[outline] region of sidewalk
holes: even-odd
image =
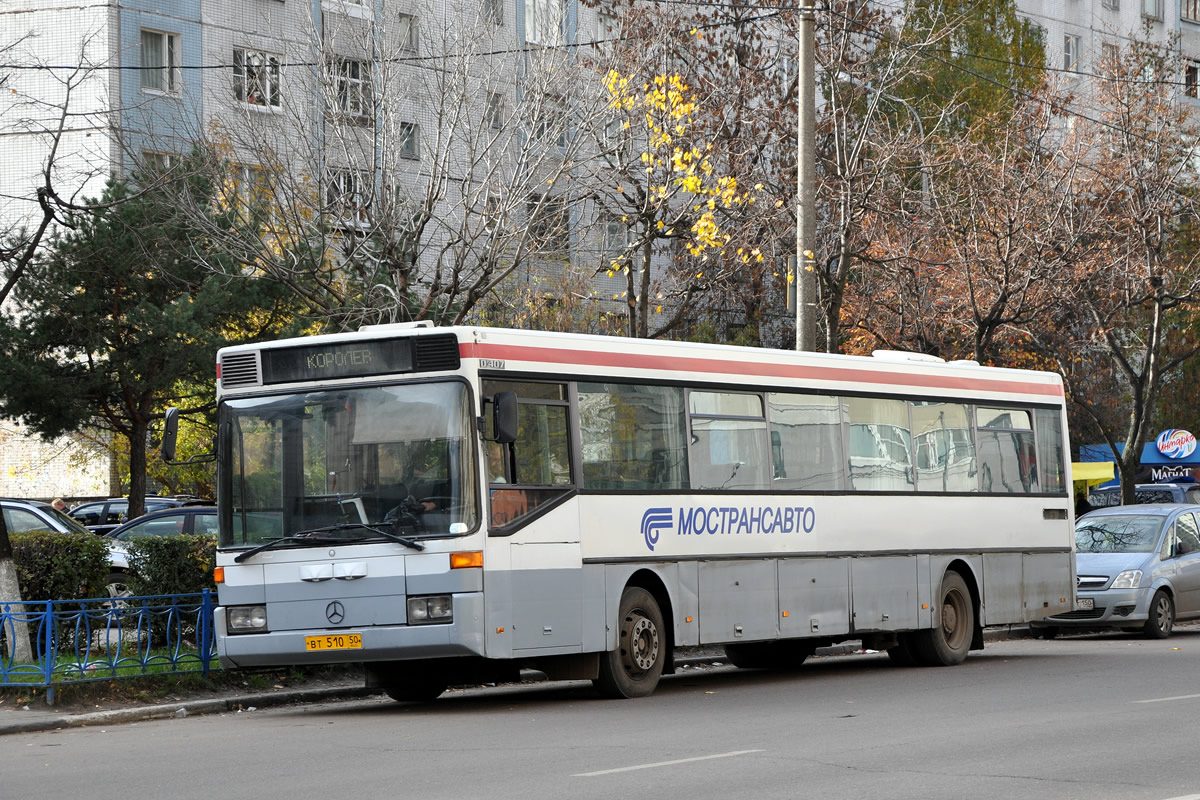
[[[250,712],[269,707],[367,697],[381,692],[363,687],[361,679],[353,679],[339,685],[247,693],[230,692],[226,696],[151,705],[131,705],[122,708],[89,712],[65,713],[40,705],[30,705],[0,711],[0,735],[46,731],[77,727],[92,727],[121,724],[154,719],[181,718],[201,714]],[[724,650],[719,646],[677,648],[674,662],[678,669],[724,665]],[[985,630],[985,640],[990,641],[1029,637],[1029,629],[1023,626],[1007,626]],[[817,649],[815,656],[841,656],[861,652],[861,644],[853,641]]]

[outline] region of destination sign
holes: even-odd
[[[317,345],[261,351],[263,382],[267,384],[338,378],[380,375],[412,371],[413,364],[411,339],[372,341]]]

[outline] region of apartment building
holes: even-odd
[[[1179,60],[1178,79],[1185,95],[1196,98],[1200,64],[1200,0],[1016,0],[1019,13],[1040,25],[1045,33],[1047,66],[1058,71],[1064,82],[1085,80],[1086,74],[1098,72],[1106,57],[1112,57],[1135,37],[1160,44],[1175,42]]]

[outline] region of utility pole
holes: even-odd
[[[816,276],[813,252],[816,237],[815,100],[815,21],[814,6],[800,8],[798,80],[798,172],[797,195],[797,241],[794,279],[796,283],[796,350],[801,351],[816,351]]]

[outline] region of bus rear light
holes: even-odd
[[[261,633],[267,631],[267,618],[265,606],[236,606],[226,609],[229,632],[234,633]]]
[[[450,554],[450,569],[471,568],[481,568],[483,559],[482,556],[482,551],[455,552]]]
[[[215,584],[220,584],[224,583],[225,576],[224,575],[224,569],[222,566],[214,567],[213,575]]]
[[[437,596],[411,597],[407,602],[408,623],[412,625],[453,622],[453,610],[452,597],[448,595],[439,595]]]

